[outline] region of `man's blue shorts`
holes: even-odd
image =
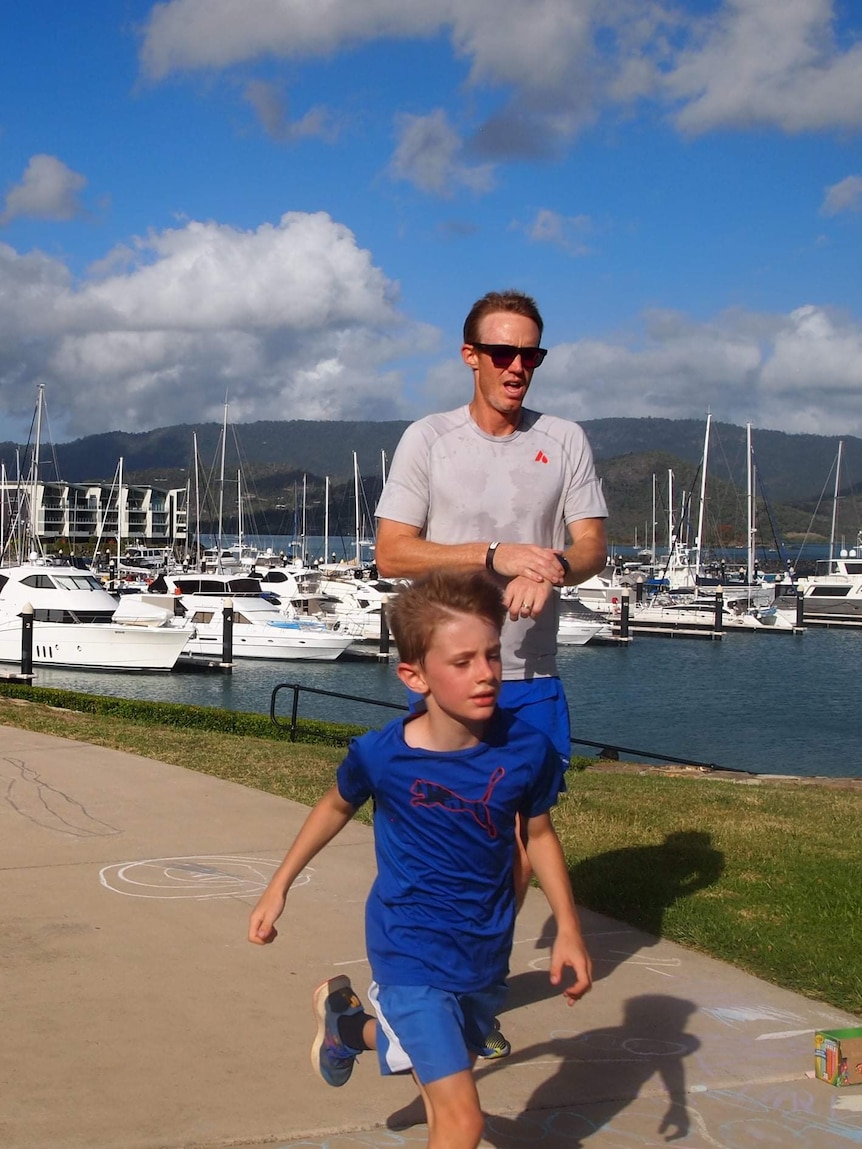
[[[561,680],[557,677],[543,677],[530,680],[502,681],[497,704],[543,732],[552,742],[560,755],[564,766],[568,767],[571,751],[571,733],[568,706]]]
[[[503,984],[468,993],[458,993],[421,985],[381,986],[372,981],[368,996],[378,1016],[377,1050],[381,1073],[387,1075],[413,1070],[420,1083],[424,1085],[470,1068],[483,1047],[506,997],[507,987]]]
[[[561,680],[554,676],[537,678],[530,680],[508,680],[502,682],[498,702],[500,707],[514,713],[524,721],[543,732],[551,741],[560,755],[564,768],[568,767],[571,751],[571,732],[568,706]],[[413,711],[422,703],[422,695],[408,690],[408,703]]]

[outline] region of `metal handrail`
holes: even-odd
[[[276,701],[280,690],[293,690],[293,701],[289,726],[291,742],[295,741],[300,693],[304,691],[308,693],[347,700],[402,711],[409,711],[409,706],[345,693],[315,688],[296,683],[283,683],[277,685],[272,692],[270,706],[270,716],[272,723],[282,729],[287,725],[276,716]],[[670,763],[688,765],[713,770],[723,769],[743,773],[749,772],[720,766],[687,758],[655,753],[633,748],[620,746],[604,741],[594,741],[572,737],[570,743],[598,748],[604,757],[612,757],[607,752],[631,754]]]

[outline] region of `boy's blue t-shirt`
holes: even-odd
[[[530,818],[549,811],[565,786],[559,755],[544,734],[498,707],[481,743],[461,752],[438,752],[410,747],[404,739],[404,726],[411,718],[400,718],[353,741],[336,775],[341,798],[357,808],[371,797],[375,803],[374,824],[378,873],[366,905],[366,943],[374,979],[381,984],[425,984],[468,993],[505,980],[515,921],[513,870],[516,812]]]

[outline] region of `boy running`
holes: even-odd
[[[345,1084],[361,1051],[376,1049],[383,1074],[412,1071],[426,1106],[429,1149],[477,1149],[485,1125],[471,1068],[504,1001],[516,910],[513,871],[516,814],[522,814],[528,857],[558,924],[550,962],[550,983],[561,986],[565,967],[574,971],[575,982],[562,990],[570,1006],[591,988],[591,969],[561,848],[549,816],[563,783],[560,758],[546,736],[496,705],[501,679],[500,634],[506,611],[498,588],[484,572],[437,570],[419,579],[388,607],[389,622],[401,659],[396,672],[405,685],[425,698],[425,708],[354,740],[338,771],[336,784],[315,806],[250,917],[248,938],[257,945],[271,942],[291,883],[369,798],[373,800],[377,875],[366,906],[366,944],[373,979],[369,994],[378,1018],[366,1015],[346,976],[332,978],[316,989],[313,1002],[319,1028],[311,1053],[314,1069],[330,1086]]]

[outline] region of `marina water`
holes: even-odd
[[[570,706],[573,737],[592,742],[757,773],[836,777],[862,777],[856,676],[862,643],[861,632],[808,628],[804,634],[727,633],[720,642],[636,636],[629,647],[587,646],[561,648],[558,661]],[[403,705],[404,692],[394,673],[394,656],[388,663],[370,659],[324,663],[238,660],[232,673],[113,674],[36,668],[35,684],[105,695],[182,703],[269,714],[271,694],[278,684],[287,683]],[[395,710],[302,692],[298,716],[379,726],[395,715]],[[292,691],[280,691],[276,712],[285,722],[291,715]],[[595,755],[595,747],[573,744],[573,754]],[[624,753],[622,759],[651,761],[643,755]]]

